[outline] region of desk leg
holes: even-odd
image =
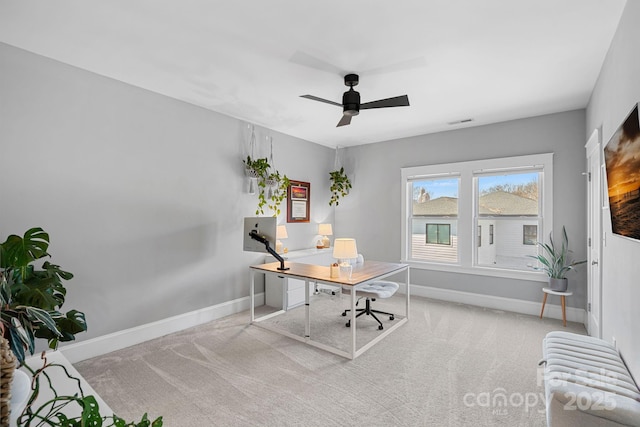
[[[308,279],[305,279],[305,338],[308,339],[310,338],[310,297],[309,286],[310,284]]]
[[[251,269],[250,276],[250,321],[252,324],[255,320],[255,302],[254,298],[255,294],[255,271]]]
[[[350,324],[351,332],[351,359],[355,359],[356,349],[356,299],[357,301],[356,295],[356,291],[353,287],[350,294],[351,296],[351,312],[350,310],[351,318]]]

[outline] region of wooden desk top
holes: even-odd
[[[289,267],[289,270],[284,271],[278,270],[281,262],[274,262],[265,264],[250,266],[251,269],[263,272],[276,273],[285,276],[298,278],[350,286],[354,286],[383,275],[395,272],[399,272],[408,268],[408,264],[392,263],[376,261],[366,261],[362,264],[353,264],[352,276],[350,280],[345,277],[330,278],[330,266],[323,266],[291,262],[285,261],[285,267]]]

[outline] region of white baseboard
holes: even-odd
[[[63,346],[59,349],[70,362],[74,363],[157,338],[246,310],[250,309],[250,297],[244,297],[235,300],[128,329],[84,341]],[[411,294],[417,296],[519,313],[539,316],[541,308],[541,303],[494,296],[416,285],[411,285]],[[586,310],[567,306],[566,311],[567,321],[578,322],[586,325]],[[562,319],[561,306],[547,303],[545,307],[544,317]],[[264,293],[256,294],[256,305],[264,304]],[[406,285],[400,284],[400,292],[405,292]]]
[[[415,285],[411,285],[411,294],[417,296],[489,308],[531,315],[539,316],[542,305],[542,292],[540,302],[534,302],[502,297],[478,294],[453,290]],[[572,307],[566,307],[566,317],[567,321],[578,322],[586,325],[586,310]],[[544,317],[558,319],[562,319],[562,310],[560,305],[549,304],[550,297],[545,306]],[[404,291],[402,284],[400,291]]]
[[[59,350],[70,362],[74,363],[124,348],[189,328],[213,321],[217,319],[250,309],[250,299],[248,296],[234,300],[175,316],[139,326],[64,346],[60,346]],[[264,304],[264,293],[256,293],[255,299],[257,306]]]

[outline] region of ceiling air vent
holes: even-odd
[[[473,121],[475,119],[469,118],[465,119],[459,120],[458,121],[448,122],[448,125],[455,125],[468,123]]]

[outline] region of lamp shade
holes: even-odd
[[[284,239],[288,238],[287,230],[285,225],[279,225],[277,226],[276,235],[276,239]]]
[[[334,240],[334,244],[333,257],[337,259],[353,259],[358,257],[358,252],[355,239],[351,238],[338,238]]]
[[[318,234],[321,235],[332,235],[332,225],[327,223],[328,224],[319,224],[318,230]]]

